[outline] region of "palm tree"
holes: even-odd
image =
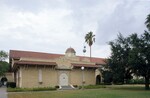
[[[149,14],[146,19],[146,22],[145,23],[149,31],[150,31],[150,14]]]
[[[85,37],[85,42],[89,45],[90,49],[90,62],[91,60],[91,47],[95,41],[95,34],[94,36],[93,31],[92,33],[91,31],[87,33]]]

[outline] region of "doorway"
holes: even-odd
[[[68,77],[66,73],[61,73],[59,77],[59,84],[62,86],[68,86]]]
[[[96,85],[100,85],[101,81],[101,77],[102,76],[98,75],[96,77]]]

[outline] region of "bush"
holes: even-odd
[[[57,89],[60,87],[57,85],[54,87]]]
[[[112,72],[108,71],[104,71],[103,74],[103,78],[104,78],[103,82],[107,84],[108,82],[108,84],[112,82],[112,76],[113,78]]]
[[[101,83],[98,85],[112,85],[112,83]]]
[[[73,85],[73,87],[78,88],[78,85]]]
[[[42,88],[7,88],[7,91],[10,92],[18,92],[31,91],[52,91],[57,89],[55,88],[49,87],[46,87]]]
[[[34,88],[30,90],[32,91],[49,91],[56,90],[56,88],[49,87],[46,87],[42,88]]]
[[[1,80],[0,82],[0,88],[2,85]]]
[[[24,89],[18,88],[9,88],[8,86],[7,91],[8,92],[20,92],[24,91]]]
[[[117,82],[119,83],[113,83],[116,85],[123,85],[123,83],[121,82]]]
[[[145,80],[143,79],[132,79],[128,81],[128,84],[144,84],[145,82]]]
[[[86,89],[95,89],[102,88],[106,88],[106,86],[104,85],[88,85],[83,87]]]
[[[16,87],[16,83],[14,82],[7,82],[7,87],[14,88]]]

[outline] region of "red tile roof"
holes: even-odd
[[[64,54],[58,54],[46,53],[38,52],[26,51],[14,50],[10,50],[9,56],[11,61],[11,58],[18,59],[22,57],[28,58],[32,58],[47,59],[53,59],[58,58],[62,56],[64,56]],[[97,64],[105,64],[105,60],[104,62],[105,59],[104,58],[100,58],[92,57],[91,60],[91,62],[93,62]],[[91,58],[83,56],[77,56],[80,58],[80,62],[81,61],[86,58],[89,59]]]
[[[54,59],[65,55],[57,54],[46,53],[38,52],[26,51],[14,50],[10,50],[10,52],[9,57],[12,58],[17,58],[15,59],[23,57],[28,58],[33,58],[46,59]]]

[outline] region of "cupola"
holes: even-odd
[[[74,49],[70,47],[70,48],[67,49],[65,53],[66,56],[69,57],[75,57],[76,55],[76,53]]]

